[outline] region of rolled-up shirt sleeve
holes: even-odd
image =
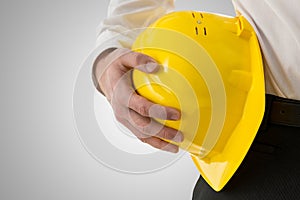
[[[97,30],[97,41],[96,43],[98,52],[101,52],[106,49],[111,48],[131,48],[131,46],[138,34],[141,32],[142,28],[146,27],[160,17],[174,9],[174,0],[111,0],[108,9],[108,14],[106,18],[101,22]]]

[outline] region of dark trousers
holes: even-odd
[[[256,137],[250,149],[242,163],[234,175],[224,188],[220,192],[216,192],[200,177],[196,184],[193,194],[193,200],[275,200],[281,200],[285,199],[290,200],[296,200],[300,199],[300,127],[294,127],[286,125],[280,125],[277,123],[271,123],[269,119],[270,113],[267,112],[264,117],[264,120]]]

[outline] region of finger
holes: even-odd
[[[123,119],[120,122],[130,130],[137,138],[143,142],[148,144],[155,148],[166,151],[174,153],[176,153],[179,151],[179,147],[175,145],[161,139],[153,136],[149,136],[144,134],[133,126],[127,121]]]
[[[167,142],[159,138],[154,137],[151,137],[147,138],[143,138],[141,139],[139,138],[141,141],[150,145],[155,148],[166,151],[173,153],[177,153],[179,151],[179,147],[173,144]]]
[[[179,120],[181,115],[179,111],[177,109],[165,106],[162,106],[158,104],[154,104],[154,103],[139,95],[134,92],[132,92],[132,94],[130,98],[127,106],[138,113],[143,116],[161,119],[166,120]]]
[[[151,57],[147,55],[140,53],[131,51],[126,54],[121,56],[120,58],[120,62],[125,66],[129,68],[133,68],[137,69],[146,73],[153,73],[159,70],[159,64]]]
[[[142,116],[134,111],[133,110],[129,110],[129,116],[127,120],[133,127],[141,132],[146,135],[158,137],[164,139],[171,140],[178,143],[183,141],[183,134],[179,131],[175,129],[165,126],[150,118]]]
[[[144,116],[160,119],[167,120],[179,120],[181,116],[180,112],[176,109],[171,107],[164,106],[157,104],[156,104],[137,94],[130,85],[130,81],[128,77],[130,73],[125,73],[118,81],[114,88],[113,87],[113,91],[110,95],[111,99],[115,99],[114,100],[116,104],[120,104],[133,110]]]
[[[124,123],[124,125],[140,140],[145,143],[146,143],[155,148],[166,151],[174,153],[176,153],[179,151],[179,147],[176,145],[170,143],[159,138],[153,136],[149,136],[144,134],[137,129],[128,122]]]

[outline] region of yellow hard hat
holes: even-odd
[[[180,121],[157,120],[161,123],[179,130],[183,132],[185,139],[179,146],[189,152],[201,175],[214,190],[220,191],[230,179],[240,165],[252,143],[259,127],[264,113],[265,97],[262,59],[258,42],[254,30],[243,16],[231,17],[216,14],[190,11],[181,11],[168,14],[158,20],[139,35],[133,46],[133,50],[153,57],[161,66],[158,72],[153,74],[146,74],[135,69],[132,75],[134,86],[139,94],[156,103],[181,109],[182,116]]]

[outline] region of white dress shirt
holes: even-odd
[[[296,99],[300,100],[300,14],[299,10],[300,6],[300,0],[294,0],[287,1],[279,0],[232,0],[237,12],[245,16],[255,29],[260,43],[263,55],[266,87],[266,93],[292,99]],[[174,0],[111,0],[108,10],[108,14],[107,19],[103,20],[99,28],[99,34],[97,40],[97,44],[100,50],[112,47],[121,47],[130,48],[137,35],[140,32],[127,32],[133,29],[145,27],[161,16],[174,9]]]

